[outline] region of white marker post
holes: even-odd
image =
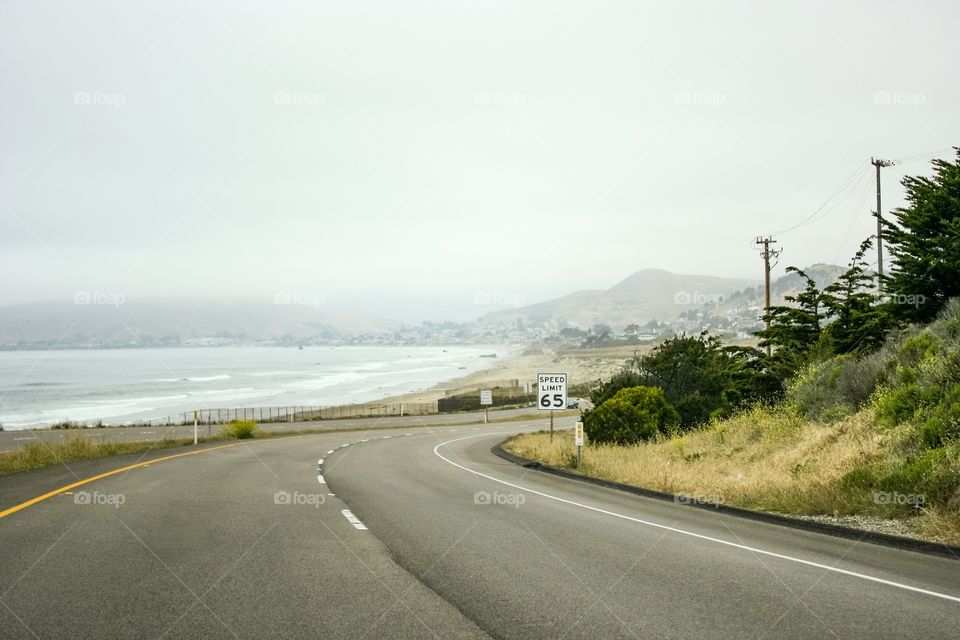
[[[537,410],[550,410],[550,425],[551,443],[553,439],[554,429],[553,419],[555,409],[566,409],[567,398],[566,387],[567,373],[538,373]]]
[[[493,404],[492,395],[492,390],[480,390],[480,402],[481,406],[484,406],[484,424],[488,423],[488,411],[487,407],[491,406]]]
[[[194,423],[194,445],[198,444],[198,411],[195,410],[193,413]]]
[[[584,443],[584,424],[581,420],[576,422],[574,431],[575,437],[575,444],[577,448],[577,469],[580,469],[582,461],[582,447]]]

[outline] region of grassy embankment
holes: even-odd
[[[58,464],[147,451],[164,449],[189,445],[193,443],[193,438],[166,439],[155,441],[143,441],[95,442],[78,434],[55,443],[31,442],[12,451],[0,453],[0,476]],[[197,438],[199,442],[221,441],[291,435],[287,432],[266,434],[256,429],[256,424],[252,421],[235,421],[225,425],[216,435]]]
[[[960,545],[960,304],[954,302],[935,324],[891,338],[880,351],[861,359],[837,357],[805,372],[788,390],[786,401],[772,406],[758,406],[690,432],[627,447],[585,446],[582,473],[624,483],[748,508],[797,515],[834,516],[869,516],[900,519],[909,532],[924,538]],[[512,453],[568,469],[576,462],[571,436],[557,438],[552,444],[545,433],[516,436],[506,446]]]

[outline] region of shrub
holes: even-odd
[[[235,420],[230,422],[224,427],[222,432],[225,437],[237,439],[247,439],[254,438],[256,434],[256,429],[257,423],[253,420]]]
[[[879,351],[860,358],[845,355],[842,360],[843,365],[836,379],[836,384],[839,397],[847,405],[854,409],[858,409],[867,404],[885,377],[883,356]]]
[[[641,376],[637,371],[631,368],[636,366],[635,362],[631,364],[616,373],[607,381],[602,383],[590,392],[590,399],[595,407],[599,407],[605,402],[613,397],[621,390],[638,386],[641,384]]]
[[[920,438],[922,446],[932,449],[941,447],[953,441],[960,439],[960,383],[945,394],[930,416],[923,424],[920,429]]]
[[[658,434],[665,434],[676,428],[680,421],[679,413],[667,402],[662,389],[653,387],[637,386],[620,390],[611,398],[585,415],[584,426],[586,434],[592,443],[602,444],[607,443],[623,445],[634,444],[651,439]]]
[[[874,406],[876,418],[881,425],[892,427],[912,419],[923,406],[936,403],[939,389],[924,388],[912,382],[898,388],[881,390],[874,398]]]
[[[58,423],[52,424],[49,429],[58,430],[65,430],[80,429],[84,428],[84,425],[79,423],[65,420]]]
[[[812,420],[829,421],[842,417],[853,409],[840,394],[837,383],[843,370],[843,358],[836,358],[810,366],[801,373],[787,389],[787,398],[802,414]]]
[[[907,337],[902,342],[898,351],[897,356],[900,363],[907,367],[913,368],[920,364],[923,360],[934,357],[941,342],[928,333],[922,333],[917,335]]]
[[[947,504],[960,487],[960,477],[951,467],[950,460],[954,458],[957,451],[946,448],[941,448],[923,452],[905,460],[888,474],[877,482],[877,486],[880,490],[919,494],[923,496],[925,502],[933,504]]]

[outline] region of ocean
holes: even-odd
[[[278,347],[216,347],[96,350],[14,351],[0,352],[0,425],[9,430],[70,420],[89,423],[99,420],[112,424],[162,418],[198,409],[301,405],[334,405],[367,402],[429,388],[441,382],[492,367],[496,361],[479,356],[485,354],[510,355],[503,346],[391,347],[369,346],[333,347],[312,346],[301,349]]]

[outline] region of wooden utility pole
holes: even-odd
[[[895,163],[887,160],[871,158],[871,164],[875,165],[876,173],[876,193],[877,203],[876,207],[877,227],[877,268],[878,278],[877,283],[878,295],[882,294],[884,270],[883,263],[883,236],[882,219],[881,196],[881,185],[880,168],[892,166]]]
[[[780,251],[771,249],[769,245],[777,243],[770,237],[763,238],[762,236],[756,239],[756,244],[763,246],[761,254],[764,260],[765,282],[765,325],[768,332],[770,328],[770,317],[771,295],[770,284],[771,258],[779,257]],[[766,350],[769,357],[772,353],[772,347],[768,343]]]

